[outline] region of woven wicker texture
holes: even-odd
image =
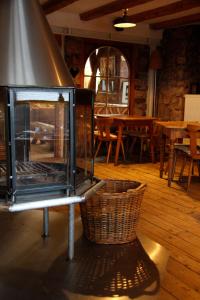
[[[104,186],[100,189],[90,198],[85,202],[80,204],[82,221],[84,234],[89,240],[97,243],[108,244],[118,244],[132,242],[136,237],[136,227],[138,220],[142,200],[145,189],[145,185],[135,181],[115,180],[106,180]]]

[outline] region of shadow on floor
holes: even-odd
[[[160,280],[164,271],[168,257],[166,250],[160,245],[141,235],[140,236],[141,243],[138,239],[131,243],[118,245],[100,245],[92,243],[82,237],[82,229],[80,219],[76,219],[75,225],[76,229],[75,256],[73,261],[67,261],[67,236],[66,215],[54,212],[50,213],[50,221],[51,235],[46,239],[41,239],[42,211],[31,211],[13,214],[5,213],[0,213],[0,222],[1,220],[0,233],[1,240],[0,247],[0,299],[4,300],[69,300],[98,299],[98,297],[115,297],[122,296],[123,300],[138,297],[137,299],[157,299],[159,294]]]
[[[44,283],[44,274],[40,272],[35,272],[32,270],[27,270],[19,268],[13,268],[10,270],[8,269],[6,275],[4,271],[2,275],[0,271],[0,291],[1,299],[14,300],[70,300],[63,294],[57,290],[52,293],[48,286],[44,286],[43,281]]]
[[[84,238],[80,238],[75,245],[75,259],[72,261],[65,261],[65,255],[59,257],[52,265],[45,280],[44,285],[47,291],[50,287],[50,292],[58,294],[57,291],[62,291],[66,296],[68,291],[76,294],[104,297],[121,296],[126,296],[132,299],[144,295],[154,295],[158,292],[160,284],[160,279],[158,270],[156,266],[146,253],[138,239],[131,243],[120,245],[99,245],[91,243]]]

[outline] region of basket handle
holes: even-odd
[[[133,189],[128,189],[127,192],[136,192],[141,191],[141,190],[146,188],[147,184],[145,183],[141,183],[137,188]]]
[[[84,200],[85,201],[94,195],[98,190],[104,186],[106,182],[103,180],[102,180],[95,185],[96,186],[91,187],[88,191],[83,194]]]

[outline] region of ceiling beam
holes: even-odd
[[[73,3],[74,2],[79,1],[77,0],[49,0],[49,1],[43,4],[42,7],[45,13],[48,14],[49,14],[60,9],[64,8],[64,7],[69,5]]]
[[[80,19],[84,21],[88,21],[96,18],[101,17],[105,15],[113,13],[120,10],[128,8],[137,6],[145,3],[152,2],[152,0],[122,0],[116,0],[107,4],[96,8],[85,12],[80,14]]]
[[[129,15],[129,19],[133,22],[137,23],[141,22],[155,18],[161,17],[173,14],[187,10],[197,7],[200,7],[200,1],[198,0],[184,0],[163,6],[136,14],[132,15]]]
[[[199,22],[200,22],[200,13],[195,14],[191,15],[190,15],[174,19],[172,19],[157,23],[154,23],[150,24],[150,28],[156,30],[165,29],[170,28],[177,27],[194,23]]]

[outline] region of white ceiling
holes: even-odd
[[[79,14],[97,7],[98,7],[113,1],[103,0],[79,0],[66,7],[62,9],[62,11],[68,13]],[[146,11],[152,9],[167,5],[173,3],[178,2],[178,0],[153,0],[149,2],[132,8],[128,8],[128,14],[130,15]],[[152,19],[151,22],[147,20],[143,22],[148,24],[152,22],[158,21],[160,21],[158,22],[168,20],[174,17],[184,16],[199,12],[200,14],[200,0],[198,0],[199,2],[199,8],[196,8],[188,10],[178,13],[164,17],[156,18]],[[99,18],[99,22],[102,19],[107,18],[111,21],[116,17],[123,15],[123,11],[119,11],[112,14],[106,15],[103,17]]]
[[[114,1],[112,0],[79,0],[59,10],[66,13],[71,13],[76,15],[80,15],[79,14],[110,3]],[[152,0],[147,3],[133,7],[128,9],[128,14],[131,15],[142,12],[152,9],[165,6],[169,4],[180,2],[182,1],[180,0]],[[196,13],[200,13],[200,0],[195,0],[199,3],[199,7],[198,7],[191,9],[186,10],[181,12],[162,17],[144,21],[144,23],[153,23],[153,22],[169,20],[173,18],[179,17],[186,16]],[[118,11],[100,18],[99,17],[99,21],[100,23],[102,19],[108,19],[111,21],[116,17],[122,15],[122,11]],[[42,4],[47,2],[50,0],[40,0],[41,5]]]
[[[59,26],[69,28],[75,28],[80,31],[80,32],[84,30],[88,31],[103,32],[111,35],[115,35],[123,39],[123,36],[132,36],[132,38],[141,36],[145,39],[160,39],[162,34],[162,30],[150,30],[149,24],[160,22],[177,18],[193,14],[200,13],[200,0],[195,0],[199,2],[199,7],[191,9],[186,10],[178,13],[172,14],[157,18],[145,20],[137,24],[136,28],[127,29],[123,32],[117,33],[113,28],[112,24],[113,20],[117,17],[122,16],[123,12],[122,10],[93,19],[94,20],[84,21],[80,20],[80,13],[82,13],[114,1],[112,0],[79,0],[57,11],[47,15],[49,22],[54,26]],[[182,1],[180,0],[152,0],[147,3],[133,7],[128,9],[128,15],[133,15],[150,10],[156,8]],[[42,4],[50,0],[40,0],[41,5]]]

